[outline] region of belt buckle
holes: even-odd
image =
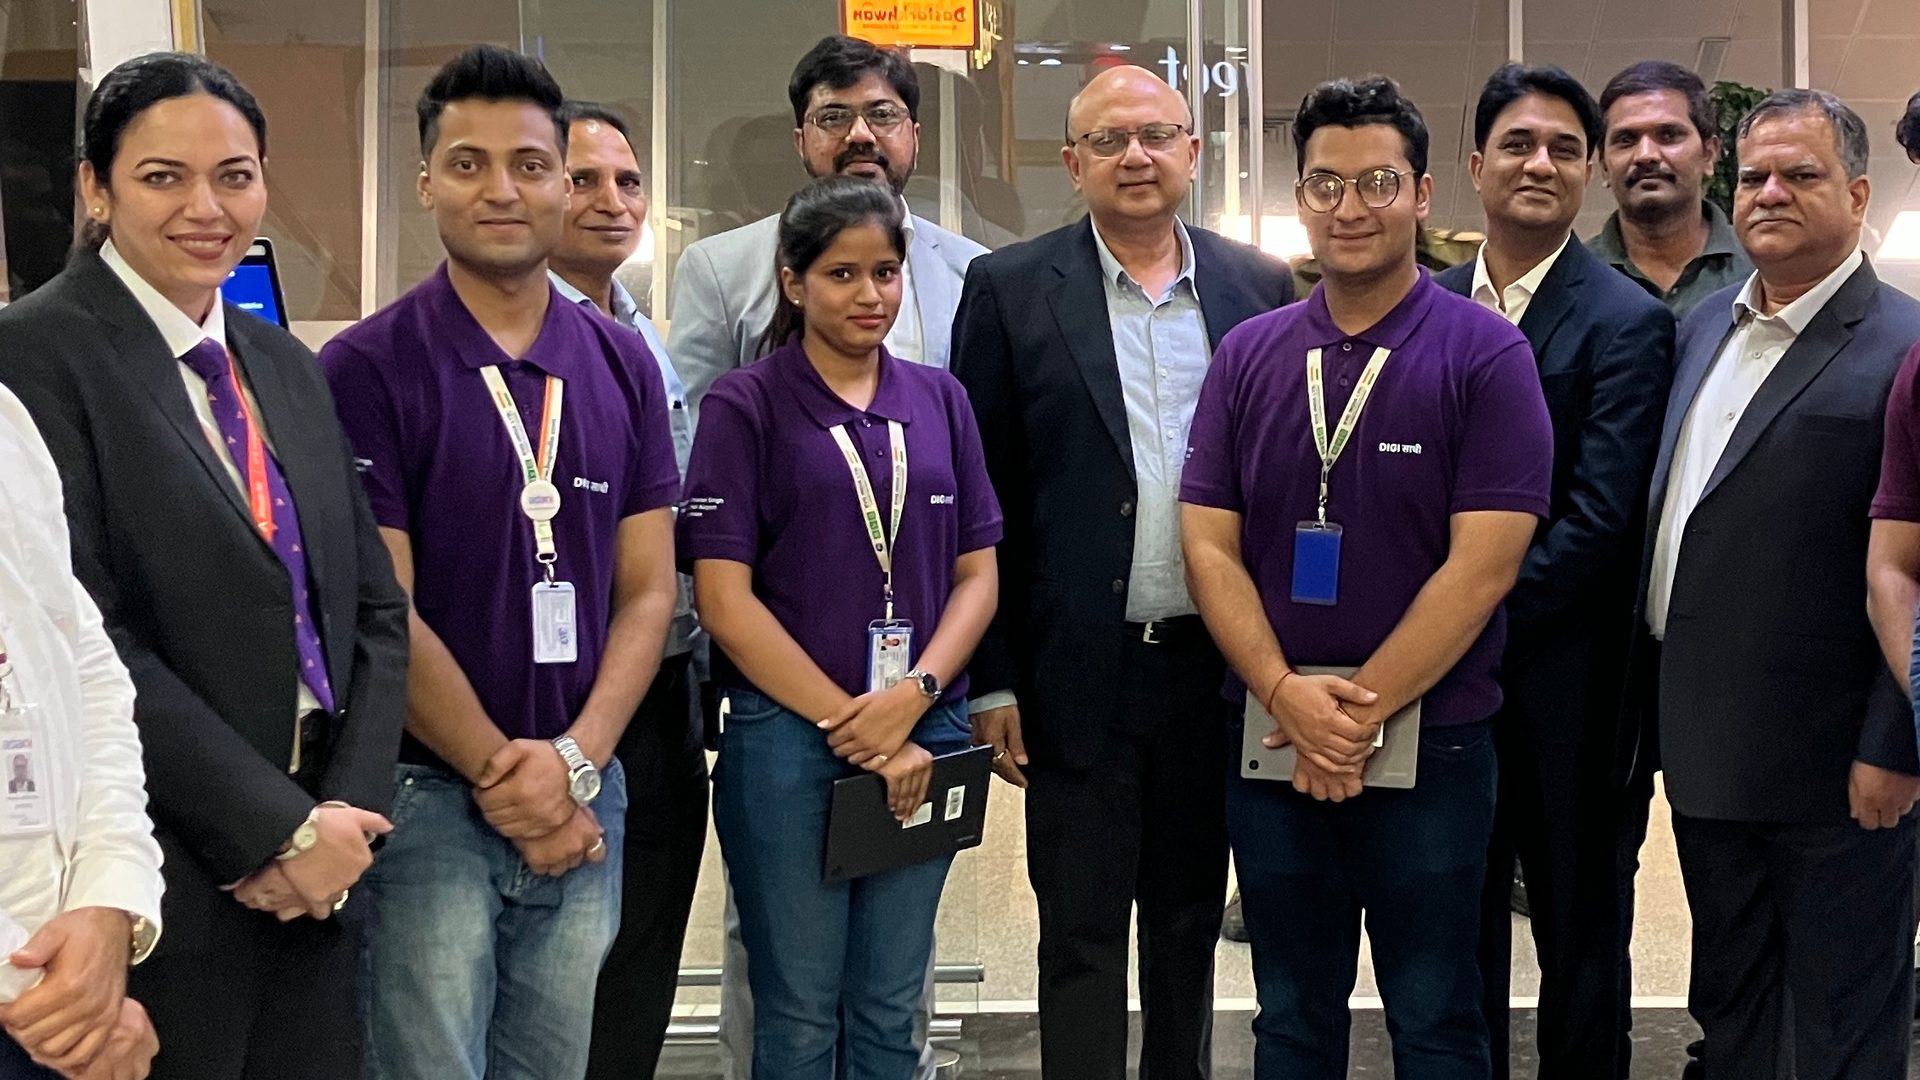
[[[1156,636],[1156,629],[1159,625],[1159,620],[1152,620],[1144,624],[1141,639],[1142,643],[1153,644],[1160,644],[1164,640]]]

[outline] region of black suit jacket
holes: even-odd
[[[1502,667],[1503,723],[1527,725],[1537,739],[1594,746],[1604,783],[1623,710],[1628,646],[1632,639],[1633,585],[1644,532],[1645,500],[1672,375],[1676,323],[1667,309],[1587,250],[1577,238],[1570,238],[1518,323],[1536,358],[1554,433],[1551,511],[1541,524],[1506,604],[1510,629]],[[1473,292],[1474,260],[1437,274],[1435,282],[1465,297]]]
[[[228,304],[227,337],[296,503],[336,708],[324,765],[309,791],[289,776],[297,682],[292,599],[286,570],[254,526],[238,489],[211,449],[165,341],[133,296],[97,254],[82,252],[48,285],[0,312],[0,380],[25,402],[61,471],[76,574],[94,597],[135,685],[150,804],[166,859],[168,943],[177,948],[193,943],[193,903],[228,903],[209,887],[238,880],[269,860],[319,800],[337,799],[380,812],[389,805],[405,701],[408,606],[371,516],[329,393],[312,353],[286,332]]]
[[[988,470],[1006,518],[1005,536],[998,550],[1001,603],[969,669],[975,696],[1011,689],[1019,699],[1026,746],[1036,762],[1081,768],[1094,764],[1119,711],[1125,606],[1132,559],[1136,487],[1129,434],[1102,273],[1089,218],[1078,223],[980,257],[970,266],[954,325],[952,370],[968,391],[978,418]],[[1195,257],[1195,282],[1212,346],[1237,324],[1292,300],[1291,273],[1285,265],[1253,249],[1188,225]]]
[[[1849,821],[1848,776],[1853,760],[1920,775],[1914,712],[1883,660],[1866,613],[1865,573],[1870,501],[1877,485],[1885,403],[1898,366],[1920,335],[1920,303],[1879,281],[1870,264],[1862,266],[1818,312],[1761,385],[1736,426],[1683,533],[1662,647],[1638,649],[1640,683],[1652,688],[1644,715],[1656,726],[1667,795],[1675,810],[1696,817],[1735,821],[1831,824]],[[1677,367],[1649,498],[1651,527],[1644,543],[1635,627],[1644,628],[1644,601],[1676,446],[1702,381],[1734,329],[1730,310],[1737,286],[1709,296],[1681,325]],[[1651,760],[1644,730],[1639,745],[1628,748],[1627,766]]]

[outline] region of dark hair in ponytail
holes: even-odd
[[[104,76],[87,101],[81,124],[80,158],[90,164],[100,186],[110,187],[111,172],[125,130],[148,109],[170,99],[206,93],[234,107],[254,131],[260,158],[266,158],[266,119],[254,96],[226,69],[193,53],[163,52],[143,55],[121,63]],[[96,250],[109,238],[109,226],[89,218],[82,227],[80,243]]]
[[[903,260],[906,254],[904,212],[896,196],[886,185],[865,179],[835,175],[814,180],[794,194],[780,216],[774,270],[776,281],[776,305],[769,324],[759,339],[755,352],[762,356],[780,347],[801,331],[805,323],[802,311],[788,299],[778,277],[783,267],[803,276],[844,230],[867,224],[879,224]]]

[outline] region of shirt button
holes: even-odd
[[[1352,352],[1352,342],[1348,342],[1342,344],[1342,352]]]
[[[1346,377],[1342,377],[1339,381],[1340,385],[1345,387],[1350,385],[1350,380]]]
[[[870,417],[863,417],[861,422],[863,427],[872,427],[872,421]]]
[[[1119,509],[1120,516],[1124,518],[1129,517],[1133,514],[1134,508],[1134,504],[1132,500],[1126,500],[1121,503]]]
[[[1124,594],[1126,587],[1126,582],[1122,579],[1114,579],[1111,584],[1112,592],[1117,595]]]

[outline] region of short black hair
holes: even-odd
[[[1598,103],[1603,118],[1612,105],[1622,97],[1661,91],[1674,91],[1683,95],[1687,102],[1689,119],[1704,143],[1718,137],[1717,110],[1701,77],[1693,71],[1673,62],[1662,60],[1644,60],[1629,66],[1614,76],[1603,90]]]
[[[112,169],[125,130],[146,110],[166,100],[205,93],[229,104],[241,114],[255,134],[258,156],[264,161],[267,151],[267,126],[265,116],[253,95],[226,69],[198,55],[178,52],[157,52],[127,60],[106,73],[89,97],[82,117],[80,157],[90,165],[99,184],[110,187]],[[81,243],[97,249],[110,237],[110,227],[89,219],[82,230]]]
[[[458,101],[478,99],[491,102],[523,101],[544,109],[553,117],[560,151],[565,154],[567,126],[560,117],[566,98],[555,80],[540,61],[500,46],[485,44],[472,46],[444,65],[423,91],[416,105],[422,157],[430,156],[438,136],[439,121],[447,106]]]
[[[1406,147],[1406,155],[1416,176],[1426,176],[1430,141],[1428,128],[1417,106],[1403,94],[1395,81],[1383,75],[1371,75],[1359,80],[1337,79],[1321,83],[1304,97],[1298,110],[1293,129],[1297,169],[1304,176],[1307,142],[1315,131],[1330,126],[1353,128],[1377,124],[1394,127],[1401,135]]]
[[[1896,139],[1910,156],[1920,159],[1920,93],[1916,93],[1908,100],[1903,117],[1896,123]]]
[[[588,121],[598,122],[615,129],[626,141],[638,160],[639,154],[631,129],[625,119],[612,109],[598,102],[575,100],[567,100],[559,113],[561,123],[568,132],[573,124]]]
[[[1562,68],[1552,65],[1527,65],[1508,63],[1495,71],[1485,83],[1477,104],[1474,121],[1474,146],[1484,152],[1496,119],[1505,109],[1527,95],[1534,94],[1561,99],[1573,109],[1582,127],[1589,157],[1598,149],[1605,131],[1601,112],[1593,97],[1579,81]]]
[[[798,62],[789,81],[788,92],[797,128],[804,124],[808,104],[814,88],[823,84],[835,90],[851,87],[870,73],[880,73],[904,103],[910,118],[917,121],[921,91],[912,65],[901,52],[883,49],[865,40],[834,34],[822,39]]]

